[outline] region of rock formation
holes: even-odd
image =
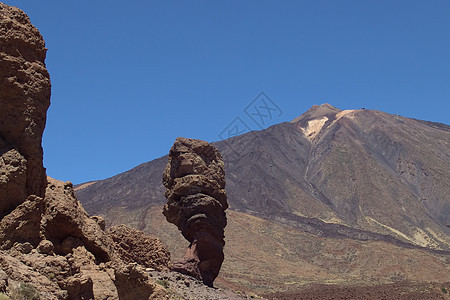
[[[50,98],[50,85],[49,76],[44,64],[46,49],[42,38],[37,29],[32,26],[27,16],[20,10],[0,3],[0,230],[0,293],[5,293],[15,299],[22,299],[25,291],[43,299],[159,299],[166,294],[147,274],[145,267],[150,265],[156,269],[168,268],[169,254],[158,241],[141,232],[124,226],[107,233],[105,229],[105,221],[100,217],[90,217],[77,199],[71,183],[58,181],[47,177],[43,167],[41,142]],[[153,245],[149,250],[158,252],[144,256],[141,263],[132,262],[139,252],[130,248],[132,238],[136,244]],[[129,250],[128,257],[123,252],[123,242],[116,237],[122,238]]]
[[[0,3],[0,101],[1,105],[0,114],[0,218],[10,212],[30,195],[43,196],[47,185],[45,170],[43,166],[43,153],[41,142],[46,120],[46,112],[50,104],[50,93],[51,87],[49,75],[45,66],[46,49],[44,41],[38,30],[31,24],[27,15],[18,9]]]
[[[177,138],[169,154],[169,160],[163,176],[163,183],[166,188],[167,203],[164,207],[163,213],[168,221],[176,225],[190,244],[182,261],[173,265],[174,270],[191,275],[202,280],[207,285],[211,287],[218,274],[224,258],[223,250],[224,244],[224,229],[227,223],[225,211],[228,207],[227,198],[225,190],[225,176],[224,165],[221,155],[215,147],[204,141],[182,138]]]
[[[168,266],[170,263],[170,254],[159,240],[151,237],[139,230],[123,225],[117,225],[109,228],[107,232],[115,243],[116,252],[124,262],[129,263],[135,262],[145,267],[160,270],[162,266]]]
[[[0,292],[13,293],[14,287],[21,282],[29,283],[37,289],[45,299],[148,299],[162,293],[158,287],[147,275],[144,268],[151,266],[156,269],[167,269],[170,255],[157,240],[146,236],[143,232],[123,226],[106,233],[100,217],[90,217],[77,200],[71,182],[63,182],[48,178],[49,184],[44,198],[31,196],[9,214],[0,220],[0,276],[3,272],[7,283],[0,287]],[[149,250],[153,255],[148,254],[142,262],[134,262],[117,249],[125,248],[122,244],[134,238],[136,244],[153,245]],[[132,259],[137,251],[128,249]],[[114,241],[119,235],[123,240]],[[134,287],[131,291],[129,285]]]

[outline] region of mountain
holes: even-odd
[[[351,274],[361,274],[373,280],[386,280],[398,277],[395,272],[402,274],[399,278],[426,280],[423,276],[428,261],[438,260],[444,262],[433,267],[436,274],[442,271],[444,275],[439,280],[450,280],[450,125],[412,119],[373,110],[340,110],[328,104],[313,107],[291,122],[280,123],[262,131],[251,132],[214,144],[222,153],[226,166],[227,193],[230,205],[228,229],[236,225],[236,231],[225,231],[229,254],[224,261],[223,280],[245,285],[250,288],[263,290],[267,282],[255,278],[264,274],[264,264],[281,259],[285,267],[299,263],[297,272],[291,268],[292,281],[301,284],[336,276],[342,280],[351,281]],[[171,247],[176,256],[176,235],[161,217],[161,207],[165,202],[161,177],[167,160],[165,156],[108,179],[84,184],[75,187],[78,197],[88,212],[105,216],[110,225],[124,223],[149,232],[154,231],[161,233],[159,237]],[[407,249],[416,253],[408,259],[420,258],[421,271],[407,262],[398,270],[377,273],[376,268],[368,266],[379,261],[370,261],[370,251],[386,251],[395,255]],[[357,245],[353,257],[353,271],[337,271],[324,266],[340,261],[337,257],[326,259],[332,246],[322,247],[328,243],[342,248],[346,245]],[[265,232],[264,226],[259,226],[257,230],[251,225],[243,230],[237,229],[242,222],[264,224],[269,228],[280,230],[265,237],[268,244],[279,246],[290,254],[277,257],[277,252],[263,247],[263,243],[243,236],[241,230],[255,238]],[[252,264],[238,252],[243,250],[239,243],[261,254],[265,261]],[[242,266],[261,271],[253,276],[239,271]],[[301,250],[297,244],[318,242],[322,245]],[[314,269],[321,275],[305,277],[299,273],[300,268],[307,273]],[[299,242],[281,246],[279,236]],[[358,252],[369,244],[366,255]],[[320,256],[310,260],[316,254]]]

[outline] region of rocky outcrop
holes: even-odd
[[[144,258],[145,265],[133,262],[120,251],[122,241],[115,239],[117,235],[105,233],[105,221],[100,217],[90,217],[76,198],[72,184],[47,178],[43,167],[41,142],[50,98],[50,80],[44,63],[46,50],[43,40],[37,29],[32,26],[27,16],[20,10],[0,3],[0,278],[0,292],[5,293],[13,299],[25,299],[24,293],[28,294],[27,299],[109,299],[159,299],[166,294],[149,276],[145,269],[148,264],[163,269],[168,267],[168,254],[159,241],[152,240],[139,231],[121,227],[122,236],[129,238],[139,237],[140,241],[152,241],[160,250],[155,257],[147,254]],[[136,255],[136,251],[130,251],[131,255]]]
[[[114,269],[114,282],[117,288],[118,294],[120,300],[150,299],[167,299],[165,291],[151,280],[148,274],[143,270],[141,266],[135,263],[125,265],[123,265]]]
[[[24,202],[29,195],[44,196],[45,190],[47,184],[45,170],[43,166],[43,153],[41,142],[46,120],[46,112],[50,103],[50,93],[51,87],[49,75],[45,66],[46,49],[44,41],[38,30],[31,24],[26,14],[16,8],[0,3],[0,135],[0,218],[10,212],[20,204]]]
[[[98,223],[88,215],[76,198],[71,182],[64,183],[48,177],[49,184],[44,198],[33,196],[28,197],[28,199],[9,214],[0,220],[0,248],[4,249],[8,249],[17,243],[29,243],[34,247],[47,248],[50,246],[40,245],[43,240],[53,243],[53,249],[56,254],[63,255],[70,253],[72,249],[82,245],[95,255],[96,259],[104,262],[112,259],[111,255],[113,242],[106,234]]]
[[[11,294],[18,283],[28,283],[35,287],[45,299],[120,299],[127,299],[124,295],[130,285],[134,286],[132,295],[137,295],[138,299],[148,299],[164,292],[148,276],[144,269],[149,266],[158,269],[168,269],[169,254],[158,240],[146,236],[143,232],[123,226],[112,229],[110,233],[105,232],[102,219],[98,217],[90,217],[77,200],[70,182],[63,182],[48,178],[49,183],[44,199],[33,195],[0,221],[0,274],[4,273],[6,282],[4,290]],[[136,246],[125,255],[124,245],[135,245],[141,242],[143,247],[152,245],[144,256],[143,249]],[[132,261],[139,255],[143,256],[136,262]]]
[[[0,250],[0,292],[12,295],[16,292],[18,284],[26,284],[36,290],[42,299],[162,299],[165,294],[164,290],[151,279],[143,267],[135,263],[125,264],[118,261],[98,264],[91,252],[87,251],[85,247],[79,246],[69,255],[63,256],[42,254],[34,250],[27,254],[16,251],[11,251]]]
[[[49,178],[49,183],[44,201],[44,212],[42,216],[40,227],[40,232],[42,237],[53,242],[56,254],[65,255],[73,251],[72,249],[82,245],[95,256],[98,261],[105,262],[110,261],[113,257],[112,241],[107,235],[95,219],[89,217],[89,216],[75,196],[72,184],[68,182],[65,183]]]
[[[224,229],[227,223],[225,211],[228,207],[227,198],[225,190],[225,176],[224,165],[221,155],[215,147],[204,141],[184,138],[177,138],[169,154],[169,160],[163,176],[163,183],[166,188],[167,203],[164,207],[163,213],[168,221],[176,225],[183,235],[190,243],[183,260],[173,265],[174,270],[200,278],[207,286],[212,286],[214,281],[218,274],[224,258],[223,250],[224,244]]]
[[[139,230],[123,225],[117,225],[109,228],[107,232],[114,242],[116,251],[122,260],[127,263],[135,262],[145,267],[160,270],[167,268],[170,262],[170,254],[160,241],[157,239],[149,236]]]

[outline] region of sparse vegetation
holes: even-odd
[[[448,290],[444,287],[442,287],[442,292],[446,294],[448,293]]]
[[[168,289],[170,285],[169,281],[167,279],[163,279],[161,280],[157,280],[156,283],[162,286],[166,289]]]
[[[10,300],[10,298],[5,294],[4,293],[0,293],[0,300]]]
[[[13,300],[39,300],[40,298],[39,292],[36,289],[33,285],[29,283],[25,283],[21,282],[16,286],[11,289],[11,294],[10,299]]]

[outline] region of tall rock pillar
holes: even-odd
[[[45,66],[46,50],[44,41],[40,33],[30,22],[28,16],[19,9],[0,3],[0,219],[26,200],[29,195],[44,196],[47,183],[46,174],[43,164],[42,136],[46,121],[46,113],[50,103],[51,85],[49,75]]]
[[[166,188],[167,203],[164,208],[163,213],[168,221],[176,225],[190,244],[182,261],[174,264],[173,269],[200,279],[208,286],[212,286],[215,279],[218,275],[221,266],[224,259],[223,248],[225,244],[224,239],[224,229],[227,223],[225,211],[228,207],[227,198],[225,190],[225,175],[224,164],[220,153],[215,147],[204,141],[184,138],[177,138],[169,154],[169,160],[163,176],[163,183]]]

